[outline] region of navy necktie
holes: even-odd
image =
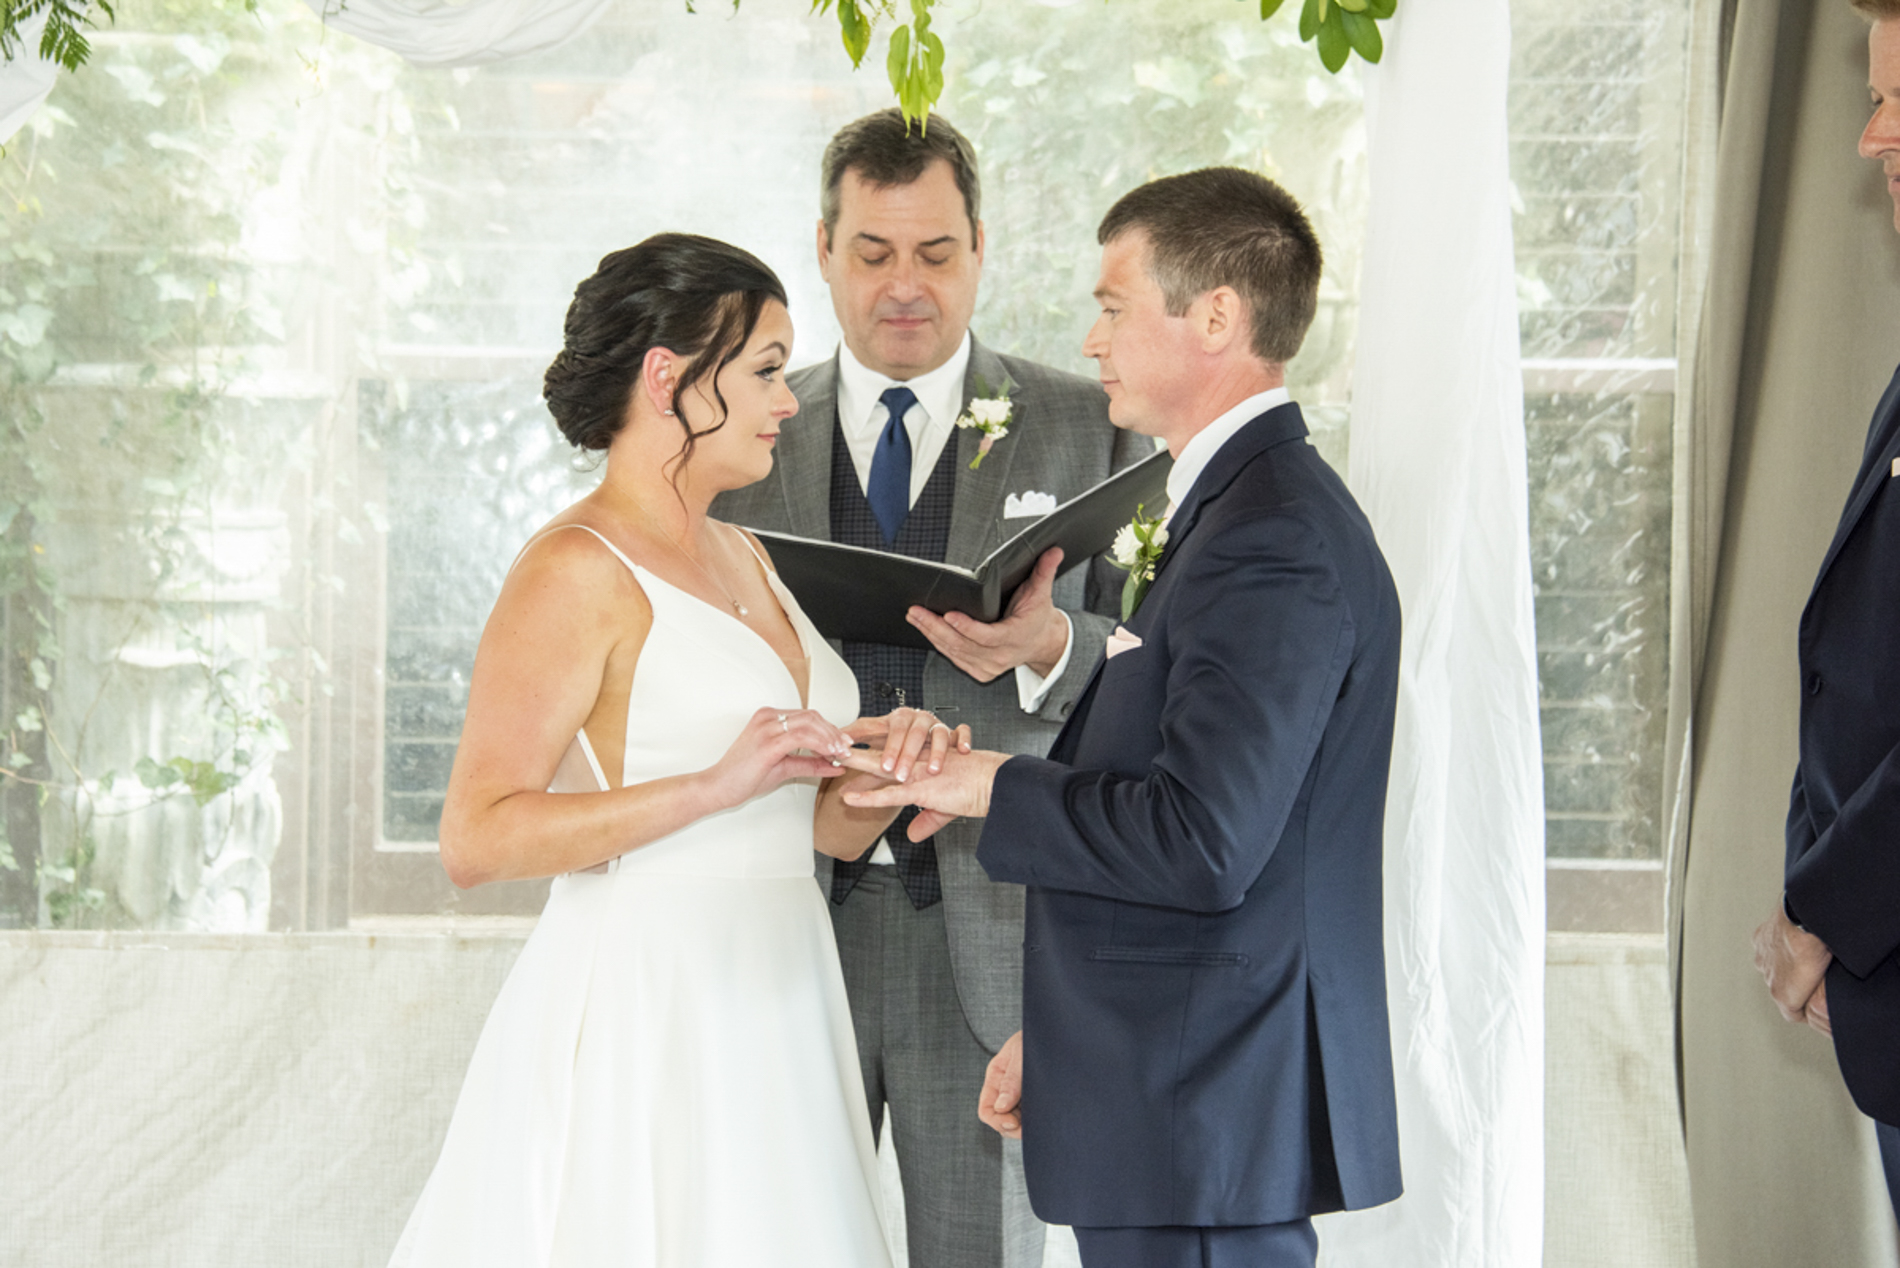
[[[893,545],[909,513],[912,460],[912,448],[903,418],[918,399],[908,387],[895,386],[886,390],[879,399],[890,415],[876,445],[867,482],[867,500],[887,546]]]

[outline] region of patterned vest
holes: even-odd
[[[831,478],[831,538],[836,542],[940,562],[945,560],[955,491],[957,445],[952,434],[893,544],[887,548],[860,483],[840,426],[834,421],[833,454]],[[924,708],[924,672],[928,651],[873,643],[844,642],[843,657],[858,679],[861,716],[879,716],[902,704]],[[916,812],[907,808],[886,832],[906,891],[915,907],[924,909],[942,898],[933,842],[911,844],[903,833]],[[863,873],[864,860],[834,862],[831,902],[842,903]]]

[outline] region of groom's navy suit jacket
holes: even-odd
[[[1086,1227],[1259,1225],[1392,1200],[1401,1187],[1383,962],[1381,837],[1399,665],[1398,598],[1368,523],[1339,478],[1311,448],[1298,406],[1287,404],[1250,421],[1218,450],[1175,512],[1157,578],[1127,628],[1144,642],[1100,664],[1048,759],[1014,757],[999,769],[977,858],[994,879],[1026,885],[1023,1143],[1032,1205],[1043,1219]]]
[[[1830,947],[1835,957],[1825,980],[1835,1051],[1849,1091],[1862,1111],[1885,1123],[1900,1125],[1900,481],[1893,476],[1900,450],[1900,373],[1896,373],[1874,415],[1856,482],[1799,624],[1798,647],[1801,683],[1799,754],[1787,827],[1786,898],[1791,915]]]

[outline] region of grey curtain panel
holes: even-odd
[[[1781,1021],[1751,963],[1749,934],[1780,898],[1787,793],[1796,757],[1796,623],[1849,490],[1873,407],[1900,357],[1900,241],[1878,168],[1855,154],[1867,113],[1866,27],[1843,0],[1731,0],[1703,27],[1722,89],[1707,262],[1690,402],[1681,423],[1669,731],[1672,772],[1670,938],[1676,975],[1679,1066],[1698,1254],[1701,1267],[1894,1264],[1894,1227],[1868,1122],[1850,1104],[1825,1037]]]

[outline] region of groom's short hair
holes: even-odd
[[[974,149],[966,138],[945,118],[930,113],[926,127],[906,120],[899,108],[892,107],[861,118],[840,129],[828,144],[822,159],[821,211],[827,243],[831,241],[840,213],[842,182],[846,171],[856,171],[860,179],[877,188],[906,186],[920,178],[931,163],[940,160],[948,163],[964,202],[974,244],[980,213],[980,186]]]
[[[1162,292],[1168,314],[1181,317],[1198,297],[1221,286],[1231,286],[1248,308],[1253,354],[1268,364],[1285,364],[1297,353],[1316,312],[1318,287],[1323,264],[1319,241],[1297,201],[1280,186],[1258,174],[1233,167],[1213,167],[1155,180],[1128,192],[1107,212],[1097,233],[1102,246],[1128,232],[1142,231],[1149,242],[1148,273]]]

